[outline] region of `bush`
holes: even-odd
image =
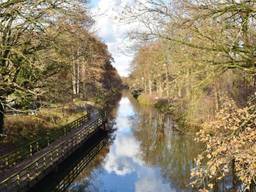
[[[149,106],[154,105],[154,101],[153,97],[146,94],[141,94],[138,98],[138,102],[143,105],[148,105]]]

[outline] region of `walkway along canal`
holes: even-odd
[[[100,129],[105,129],[106,118],[105,114],[100,113],[96,112],[89,118],[86,116],[81,118],[65,127],[63,130],[63,135],[53,142],[48,144],[48,146],[40,150],[39,149],[40,146],[38,141],[32,143],[28,146],[24,146],[23,148],[29,147],[29,153],[24,153],[28,156],[23,161],[19,162],[22,155],[20,149],[13,153],[7,155],[3,158],[1,158],[0,185],[0,192],[6,192],[25,191],[34,185],[56,167],[60,163],[62,162],[81,146],[85,142],[96,132]]]

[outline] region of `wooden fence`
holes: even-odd
[[[28,145],[30,146],[24,149],[27,151],[25,157],[29,157],[29,159],[25,160],[21,163],[16,165],[17,161],[21,158],[19,156],[21,152],[18,151],[13,154],[15,155],[9,155],[5,161],[6,162],[5,166],[15,165],[7,176],[3,179],[0,178],[0,192],[13,192],[27,189],[34,184],[40,179],[46,175],[51,169],[66,158],[75,150],[92,134],[104,124],[106,119],[105,115],[99,113],[93,118],[88,121],[88,116],[81,118],[65,127],[59,139],[53,143],[47,142],[48,146],[41,150],[40,149],[42,148],[38,141],[35,143]],[[75,129],[75,132],[70,130]],[[24,158],[24,156],[21,157]]]
[[[32,156],[37,152],[48,146],[55,141],[71,132],[73,130],[79,128],[87,122],[89,118],[88,115],[86,115],[82,117],[60,128],[53,129],[51,134],[47,134],[47,136],[45,137],[38,138],[35,140],[19,147],[13,151],[7,154],[0,157],[0,173],[16,165],[23,160]]]

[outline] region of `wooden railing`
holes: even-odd
[[[106,145],[107,141],[105,138],[98,143],[96,145],[92,146],[87,155],[80,161],[76,165],[61,181],[55,188],[54,191],[57,192],[62,192],[66,191],[66,190],[74,180],[81,172],[91,161],[100,151],[105,145]]]
[[[46,137],[37,138],[37,139],[33,141],[19,147],[13,151],[0,157],[0,173],[7,169],[8,169],[14,166],[21,161],[27,158],[32,156],[35,153],[39,151],[48,146],[56,140],[72,131],[72,130],[80,127],[88,121],[88,114],[60,128],[54,129],[53,129],[50,134],[49,132]]]
[[[105,120],[105,116],[98,114],[97,117],[89,121],[85,125],[83,120],[79,120],[74,123],[75,127],[84,126],[80,129],[71,136],[56,144],[53,143],[46,148],[45,147],[45,152],[35,158],[27,164],[23,167],[12,174],[0,182],[0,191],[18,191],[25,188],[39,177],[46,173],[50,168],[54,166],[58,163],[62,161],[81,145],[81,144],[103,124]]]

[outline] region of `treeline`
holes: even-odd
[[[133,62],[133,71],[129,80],[129,86],[133,89],[142,90],[142,97],[160,98],[168,100],[171,104],[169,110],[185,123],[200,126],[201,130],[198,134],[198,140],[205,144],[205,151],[197,157],[197,168],[192,172],[193,186],[204,191],[210,191],[217,188],[217,182],[229,175],[233,175],[233,186],[240,186],[242,190],[255,190],[256,168],[256,133],[255,82],[256,68],[255,57],[256,29],[255,24],[256,2],[248,0],[234,1],[194,1],[190,0],[172,1],[155,1],[137,2],[137,9],[127,8],[125,18],[131,20],[135,19],[144,24],[143,31],[132,31],[130,36],[142,42]]]
[[[102,102],[107,94],[115,94],[121,85],[121,81],[116,71],[111,65],[112,58],[105,44],[98,39],[91,30],[94,21],[87,9],[87,1],[77,0],[72,1],[64,0],[39,0],[41,1],[14,0],[8,1],[2,0],[0,3],[0,86],[1,118],[5,110],[18,112],[32,109],[36,109],[40,106],[58,102],[68,102],[75,98],[79,98],[87,100],[93,100],[96,102]]]

